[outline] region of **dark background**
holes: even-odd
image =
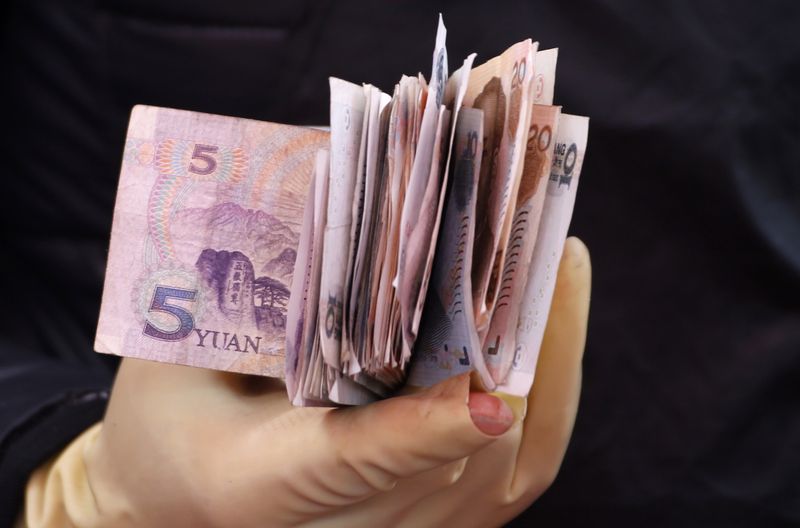
[[[560,47],[555,101],[567,111],[591,116],[589,145],[571,232],[584,239],[593,254],[594,286],[582,399],[574,435],[560,474],[552,488],[511,526],[787,526],[800,524],[800,101],[800,2],[658,1],[427,2],[200,0],[18,0],[5,3],[1,38],[2,174],[0,293],[0,525],[14,516],[26,474],[102,414],[116,360],[91,353],[122,148],[130,106],[141,103],[298,124],[328,123],[328,75],[375,84],[389,92],[402,73],[429,72],[438,10],[444,13],[451,66],[475,50],[480,63],[530,35],[544,48]]]

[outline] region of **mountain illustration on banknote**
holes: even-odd
[[[267,332],[272,329],[281,329],[285,327],[286,309],[290,293],[289,288],[280,281],[267,276],[255,277],[253,265],[250,259],[240,251],[230,251],[205,248],[196,262],[196,267],[201,276],[203,286],[211,289],[220,312],[231,322],[236,324],[249,323],[256,326],[259,330]]]
[[[249,257],[257,270],[269,272],[273,269],[263,269],[271,262],[278,259],[272,266],[278,271],[277,275],[286,275],[286,262],[294,255],[300,236],[285,223],[275,216],[261,210],[247,209],[233,202],[223,202],[208,208],[188,208],[176,211],[171,218],[170,225],[171,237],[176,247],[176,251],[181,261],[194,261],[196,257],[198,234],[202,232],[202,243],[203,247],[240,251]],[[180,247],[182,242],[192,247]],[[295,266],[292,259],[290,271]]]
[[[272,277],[279,277],[281,280],[290,281],[293,273],[297,254],[296,250],[292,248],[286,248],[276,257],[271,260],[262,267],[261,271]]]
[[[191,259],[199,275],[201,288],[207,289],[220,314],[231,323],[253,327],[267,333],[284,329],[292,274],[299,235],[274,216],[260,210],[246,209],[235,203],[225,202],[206,208],[190,208],[175,212],[171,221],[173,240],[194,240],[192,247],[175,248],[184,262],[190,261],[192,251],[197,256]],[[197,255],[198,241],[203,249]],[[197,232],[203,233],[201,240],[197,240]]]

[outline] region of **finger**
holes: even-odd
[[[330,414],[328,426],[333,438],[338,440],[344,460],[375,487],[380,488],[389,482],[414,475],[463,458],[490,443],[511,426],[514,416],[502,401],[486,394],[469,393],[469,376],[460,376],[445,381],[419,394],[386,400],[358,409],[341,409]]]
[[[511,490],[512,496],[524,498],[526,503],[536,499],[553,481],[560,467],[574,423],[580,393],[581,375],[581,365],[586,337],[591,285],[591,267],[588,249],[578,238],[570,237],[566,242],[559,268],[555,290],[538,362],[535,381],[528,399],[528,408],[523,428],[523,435],[517,461],[516,472]]]
[[[470,397],[468,376],[460,376],[445,381],[421,393],[386,400],[358,408],[337,409],[327,413],[320,422],[319,430],[309,433],[326,440],[326,445],[320,445],[316,454],[318,470],[312,483],[320,489],[331,506],[357,502],[378,492],[391,490],[399,479],[411,477],[461,459],[492,442],[513,423],[513,415],[504,403],[484,393]]]
[[[335,509],[303,525],[307,528],[320,528],[350,526],[375,526],[375,519],[381,519],[384,526],[397,526],[422,500],[440,493],[452,487],[459,479],[469,458],[463,459],[443,465],[407,478],[402,478],[391,491],[374,495],[366,500]]]
[[[365,525],[369,525],[371,519],[380,517],[393,526],[409,515],[409,510],[425,499],[437,496],[462,484],[461,479],[468,464],[472,466],[474,454],[435,467],[398,480],[396,485],[390,492],[378,494],[367,500],[339,509],[331,515],[326,515],[325,521],[319,526],[340,526],[346,518],[358,525],[360,520]],[[483,393],[470,393],[469,405],[470,413],[474,423],[486,433],[499,438],[473,452],[479,456],[499,446],[501,450],[506,450],[508,444],[518,445],[520,435],[521,423],[514,423],[510,430],[507,410],[501,409],[503,402],[496,398]],[[514,456],[503,462],[504,468],[499,470],[507,475],[504,488],[508,488],[510,479],[513,474]],[[493,467],[485,468],[484,476],[490,475],[499,469],[495,458]],[[506,418],[501,421],[490,418],[505,413]]]
[[[495,520],[500,512],[507,508],[510,500],[508,496],[514,474],[516,456],[521,438],[522,423],[516,422],[508,431],[494,442],[474,453],[469,457],[462,475],[456,482],[424,497],[412,508],[407,508],[405,514],[396,525],[400,527],[435,526],[482,527],[487,526],[500,526],[500,522]],[[502,520],[508,520],[512,516],[506,516]]]

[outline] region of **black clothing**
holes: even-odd
[[[542,48],[560,47],[555,99],[568,112],[591,116],[588,151],[571,232],[582,237],[593,253],[594,290],[581,405],[572,442],[557,482],[512,526],[780,526],[800,523],[800,185],[800,4],[792,2],[651,2],[590,0],[578,2],[419,2],[195,0],[11,0],[2,9],[2,151],[5,193],[0,215],[3,256],[0,260],[0,526],[11,522],[21,503],[22,487],[29,472],[102,415],[117,360],[92,352],[119,166],[130,107],[141,103],[298,124],[325,124],[328,113],[327,75],[376,84],[389,92],[402,73],[429,73],[437,11],[444,12],[451,65],[475,50],[483,61],[529,35],[539,40]]]

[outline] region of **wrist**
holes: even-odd
[[[89,461],[94,448],[99,438],[102,426],[98,423],[86,430],[57,455],[36,469],[31,475],[26,486],[24,513],[19,525],[29,528],[48,528],[58,526],[73,526],[84,528],[107,526],[96,498],[93,484],[89,477]]]

